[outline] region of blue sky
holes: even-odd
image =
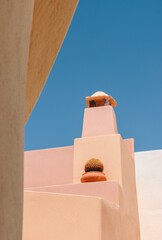
[[[83,116],[85,105],[85,97],[90,95],[98,90],[103,91],[113,96],[118,101],[118,106],[115,110],[118,124],[118,129],[123,138],[129,138],[133,137],[135,140],[135,151],[141,151],[158,149],[162,149],[162,109],[161,105],[162,101],[162,0],[136,0],[132,1],[128,0],[80,0],[72,22],[63,44],[56,61],[51,71],[47,82],[39,100],[25,128],[25,150],[39,149],[72,145],[74,139],[81,136]]]

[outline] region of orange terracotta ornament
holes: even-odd
[[[107,179],[104,173],[103,172],[104,166],[100,160],[98,159],[93,158],[89,160],[88,160],[85,165],[84,170],[85,168],[85,173],[83,173],[81,180],[82,183],[91,182],[103,181],[107,181]]]

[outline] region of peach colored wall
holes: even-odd
[[[77,153],[74,157],[74,172],[78,173],[79,171],[76,165],[83,164],[83,157],[93,153],[98,154],[97,157],[103,157],[105,166],[109,160],[110,158],[112,162],[108,167],[110,176],[112,175],[111,170],[115,176],[116,173],[116,183],[109,180],[108,182],[90,183],[81,184],[83,183],[54,186],[38,187],[31,186],[30,192],[25,192],[24,219],[24,240],[30,240],[34,239],[45,240],[47,238],[63,240],[67,239],[67,232],[70,239],[86,239],[92,238],[98,240],[110,240],[114,239],[127,240],[139,240],[139,226],[136,193],[134,169],[134,161],[129,151],[126,147],[127,146],[119,134],[118,134],[99,137],[91,137],[80,139],[76,139],[74,149]],[[99,201],[99,208],[90,210],[97,198]],[[51,158],[48,150],[46,153],[46,162],[47,166]],[[93,235],[92,230],[96,225],[97,233]],[[84,205],[82,201],[84,197],[80,195],[86,195],[85,198],[86,205]],[[63,149],[63,156],[65,155],[64,148]],[[64,226],[64,231],[62,231],[62,226]],[[87,228],[84,227],[85,221]],[[109,151],[111,154],[111,158],[109,155]],[[32,163],[28,170],[32,167]],[[66,161],[63,157],[63,162]],[[38,163],[40,160],[38,157]],[[118,182],[120,182],[120,187]],[[79,227],[79,232],[77,233]]]
[[[121,185],[122,189],[122,193],[120,196],[120,204],[119,202],[121,208],[120,213],[121,218],[128,224],[121,224],[124,226],[121,227],[122,239],[125,240],[129,239],[134,240],[140,239],[139,222],[137,200],[135,179],[134,164],[134,160],[131,153],[129,148],[127,148],[127,143],[129,147],[132,144],[124,142],[119,134],[115,134],[113,135],[104,136],[81,138],[83,139],[76,139],[74,146],[74,182],[79,182],[80,177],[84,167],[84,162],[89,159],[93,157],[101,159],[105,167],[104,173],[109,177],[109,181],[116,181]]]
[[[134,159],[134,139],[132,138],[128,139],[123,139],[123,141],[125,145],[126,148],[130,154],[133,159]]]
[[[136,183],[135,179],[136,179],[135,173],[135,169],[134,160],[131,156],[125,145],[125,144],[121,139],[121,161],[122,181],[123,185],[122,190],[122,197],[120,202],[121,210],[122,208],[121,214],[121,218],[124,214],[125,218],[125,221],[127,221],[127,225],[123,225],[122,231],[122,235],[125,237],[122,239],[128,239],[135,240],[140,239],[140,229],[139,222],[138,207],[137,200]]]
[[[64,240],[68,239],[73,240],[91,240],[89,239],[97,240],[101,240],[101,210],[102,206],[101,203],[101,199],[92,197],[79,196],[55,194],[45,193],[25,192],[24,201],[24,225],[23,240]]]
[[[84,114],[83,127],[82,133],[82,137],[96,136],[101,135],[115,134],[117,133],[117,129],[116,118],[113,108],[114,107],[109,106],[105,106],[103,107],[85,108]]]
[[[89,196],[93,196],[100,197],[105,199],[110,203],[119,205],[119,188],[120,186],[115,182],[110,182],[104,181],[106,182],[99,182],[80,184],[73,184],[61,185],[57,185],[44,187],[40,187],[34,188],[36,187],[26,189],[26,190],[40,192],[59,193],[65,194],[84,195]]]
[[[86,161],[92,158],[98,158],[103,162],[104,166],[104,172],[107,177],[109,181],[117,181],[118,183],[122,183],[121,178],[121,155],[120,142],[121,136],[118,134],[115,134],[111,135],[94,137],[90,137],[78,139],[75,139],[74,146],[74,168],[73,177],[74,175],[73,181],[76,183],[80,182],[81,177],[84,172],[84,165]]]
[[[120,211],[121,209],[117,207],[113,206],[110,207],[109,203],[104,199],[102,199],[102,230],[101,234],[102,238],[100,239],[105,240],[132,240],[130,239],[124,239],[121,233],[121,229],[123,224],[127,224],[127,221],[125,221],[125,218],[120,218]],[[136,240],[138,240],[137,238]]]
[[[24,159],[25,157],[24,164],[24,184],[25,188],[30,187],[35,187],[52,185],[57,184],[63,184],[72,183],[73,179],[73,146],[69,146],[69,147],[54,148],[44,150],[26,151],[25,154]]]
[[[141,231],[141,240],[159,240],[159,236],[161,236],[162,232],[161,225],[162,219],[162,215],[160,210],[161,208],[161,202],[162,197],[160,184],[162,183],[161,176],[161,168],[162,150],[156,151],[151,151],[135,153],[136,161],[135,160],[136,166],[136,177],[138,192],[138,199],[140,219]],[[107,236],[109,235],[109,229],[111,228],[113,232],[113,225],[111,224],[110,215],[112,210],[113,214],[111,215],[115,222],[115,225],[118,225],[119,218],[118,214],[118,210],[112,209],[114,210],[108,209],[107,211],[107,201],[102,200],[103,203],[102,208],[102,216],[103,214],[102,221],[107,224],[102,225],[102,228],[103,238],[102,240],[108,240]],[[114,230],[116,231],[112,234],[117,234],[122,235],[119,228]],[[49,187],[47,188],[49,192],[58,189],[53,186],[51,191]],[[34,153],[36,151],[31,151],[31,157],[33,162],[34,156],[32,156],[32,152]],[[122,211],[121,216],[122,219],[122,214],[127,216],[127,210],[125,214]],[[59,190],[61,193],[64,187],[65,186],[60,186],[62,187]],[[116,240],[118,235],[114,235],[114,239]],[[87,190],[82,194],[88,194]],[[48,163],[48,157],[46,154],[46,159]],[[130,187],[132,188],[132,183],[130,183]],[[92,192],[95,189],[91,188]],[[130,198],[129,202],[133,201]],[[121,204],[122,202],[121,198],[120,196]],[[108,214],[110,218],[107,218]],[[129,217],[126,219],[130,219]],[[83,186],[83,184],[80,185]]]
[[[46,149],[30,151],[26,151],[24,154],[24,186],[25,188],[36,187],[65,184],[69,184],[73,182],[73,165],[74,151],[73,146],[67,146],[69,147],[65,147]],[[133,147],[133,143],[132,139],[123,140],[126,145],[126,148],[131,150]]]
[[[85,114],[83,128],[83,137],[74,141],[74,147],[67,147],[55,149],[35,151],[35,157],[33,152],[27,153],[26,180],[25,200],[24,211],[24,240],[36,239],[43,240],[47,238],[63,240],[67,240],[67,233],[69,239],[76,239],[117,240],[115,239],[126,240],[140,240],[140,236],[136,190],[134,164],[134,139],[129,139],[123,140],[117,132],[117,127],[114,131],[116,125],[114,112],[112,107],[101,107],[97,108],[90,108],[85,110]],[[98,158],[104,163],[104,172],[108,179],[106,182],[81,183],[80,179],[84,171],[85,162],[91,158]],[[63,175],[68,176],[68,180],[60,181]],[[97,202],[96,209],[92,209],[93,204]],[[65,165],[65,161],[67,165],[63,171],[62,169]],[[36,169],[40,170],[35,176]],[[40,227],[33,227],[38,223]],[[111,131],[116,134],[110,134]],[[70,178],[71,184],[68,183]],[[110,122],[106,122],[109,118]],[[81,201],[85,201],[85,204]]]

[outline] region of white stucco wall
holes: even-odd
[[[162,239],[162,150],[157,150],[155,151],[151,151],[139,152],[135,153],[136,176],[137,186],[138,200],[140,220],[141,232],[141,240],[158,240]]]

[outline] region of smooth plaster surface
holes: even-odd
[[[112,134],[114,134],[118,133],[116,121],[116,118],[113,107],[109,106],[100,106],[102,107],[85,108],[84,112],[84,116],[82,133],[82,137],[97,136]]]
[[[98,240],[115,240],[120,238],[122,240],[130,240],[130,238],[125,238],[121,233],[121,225],[125,224],[124,217],[121,222],[120,208],[110,204],[103,199],[96,197],[59,194],[44,193],[34,192],[25,192],[24,199],[25,199],[24,208],[24,227],[23,240],[30,240],[35,239],[44,240],[48,239],[51,240],[55,239],[64,240],[68,239],[75,240],[80,240],[84,239],[87,240],[91,239]]]
[[[0,1],[0,240],[22,240],[22,221],[23,199],[23,158],[24,126],[24,112],[25,92],[25,88],[27,73],[27,65],[29,49],[29,41],[32,19],[33,7],[34,1],[30,0],[26,1],[22,0],[12,0],[8,1]]]
[[[103,182],[97,182],[89,183],[81,184],[83,183],[73,184],[57,185],[41,187],[33,187],[25,189],[26,190],[30,191],[43,192],[57,193],[66,194],[78,195],[91,196],[99,197],[105,199],[110,203],[112,204],[119,205],[119,192],[120,185],[115,182],[110,181],[107,181]]]
[[[118,134],[113,134],[109,135],[93,137],[81,138],[75,139],[74,146],[74,162],[73,181],[76,183],[80,182],[80,178],[84,172],[84,166],[86,162],[87,161],[92,158],[96,158],[101,160],[104,165],[104,172],[107,178],[112,181],[117,181],[117,183],[122,183],[121,168],[121,144],[120,146],[121,136]]]
[[[63,240],[67,239],[66,234],[71,239],[87,239],[92,238],[98,240],[111,240],[115,239],[126,240],[139,240],[140,238],[137,200],[133,151],[133,139],[123,140],[119,133],[105,135],[104,131],[98,136],[95,135],[97,127],[100,130],[105,129],[106,125],[110,123],[109,130],[115,129],[110,121],[103,121],[101,125],[96,121],[91,129],[90,136],[79,138],[81,139],[75,139],[73,148],[62,148],[56,149],[35,151],[25,154],[26,158],[25,185],[29,185],[28,189],[25,189],[24,216],[24,239],[38,238],[45,240],[47,235],[51,239],[56,237]],[[80,205],[78,210],[76,206],[72,207],[71,202],[80,201],[86,195],[91,200],[91,204],[95,203],[97,198],[100,199],[99,203],[100,207],[95,216],[98,218],[97,227],[98,231],[95,236],[87,230],[83,228],[83,222],[82,214],[89,210],[88,206],[85,208]],[[109,182],[91,183],[81,183],[80,179],[84,171],[85,162],[91,158],[99,158],[104,165],[104,172]],[[59,180],[65,175],[66,177],[68,170],[73,176],[72,184],[62,184],[58,185]],[[108,113],[108,119],[113,119],[114,113],[112,107],[104,107],[100,113],[104,117]],[[69,229],[71,223],[75,218],[79,228],[84,235],[80,234],[76,236],[74,231]],[[61,202],[64,201],[64,215],[68,215],[70,219],[60,217],[60,211],[62,211],[62,206],[56,207],[57,203],[56,196]],[[55,234],[62,224],[69,231],[58,232],[58,236]],[[43,186],[37,186],[39,177],[44,179]],[[39,170],[35,178],[34,171],[30,175],[30,169],[32,172],[33,166],[36,171],[36,165]],[[50,214],[51,210],[50,203],[52,197],[55,204],[52,209],[53,211],[52,215]],[[93,224],[95,229],[95,218],[88,222],[90,229]],[[41,231],[34,227],[32,227],[40,222]],[[51,230],[51,222],[55,223],[54,230]],[[67,159],[71,161],[73,157],[73,161],[68,167]],[[71,149],[68,159],[65,153]],[[84,118],[83,128],[86,123],[87,115]],[[92,113],[97,112],[99,108],[94,108]],[[41,222],[40,220],[41,215],[46,217]],[[42,205],[42,197],[46,201],[43,203],[47,206]],[[90,107],[86,112],[91,113]],[[33,179],[29,184],[28,178]],[[46,229],[42,230],[45,222]],[[67,166],[66,171],[64,167],[66,162]],[[59,216],[56,222],[55,215]],[[75,213],[73,218],[73,212],[75,207]],[[49,179],[52,184],[53,185],[49,185]],[[71,197],[71,201],[66,201]],[[41,213],[44,208],[44,214]],[[68,214],[71,209],[71,215]],[[38,203],[38,207],[34,206]],[[34,159],[36,156],[36,162]],[[26,192],[30,190],[32,192]]]
[[[70,146],[66,147],[54,148],[42,150],[28,151],[26,151],[24,155],[24,186],[25,188],[34,187],[39,187],[53,185],[65,184],[69,184],[73,182],[73,146]]]
[[[34,0],[34,6],[30,44],[28,64],[28,68],[26,88],[25,114],[25,121],[26,123],[40,95],[46,81],[48,77],[50,71],[55,61],[64,39],[70,24],[79,0]]]
[[[65,195],[59,194],[43,193],[25,192],[24,200],[24,225],[23,240],[55,240],[64,240],[68,239],[73,240],[87,240],[91,239],[96,240],[101,240],[101,207],[102,207],[100,198],[89,197],[83,196]]]
[[[139,152],[135,153],[136,176],[137,187],[138,197],[139,211],[141,230],[141,240],[158,240],[162,239],[162,150],[154,150],[156,151],[151,151]]]
[[[83,239],[83,237],[88,240],[90,237],[97,240],[102,240],[106,239],[109,240],[121,238],[121,240],[135,240],[139,239],[139,231],[136,210],[137,212],[135,187],[133,168],[133,160],[129,157],[130,155],[123,144],[121,151],[122,158],[121,159],[121,169],[123,174],[123,171],[127,177],[130,173],[128,184],[123,178],[123,184],[122,189],[118,187],[118,193],[114,193],[115,187],[113,182],[94,183],[86,184],[67,185],[36,188],[31,188],[31,192],[25,191],[24,206],[24,240],[37,239],[45,240],[46,238],[50,239],[57,238],[63,240],[67,239],[67,235],[71,239]],[[105,192],[108,190],[107,194],[112,194],[112,196],[105,197],[100,187],[103,183]],[[90,210],[95,203],[98,201],[99,207],[95,207],[93,211]],[[119,206],[115,202],[114,206],[114,199],[115,201],[118,194],[118,200]],[[86,205],[81,203],[85,197]],[[76,227],[74,232],[71,226]],[[61,231],[63,225],[65,231]],[[107,189],[106,185],[112,187]],[[87,227],[84,226],[86,220]],[[95,231],[91,232],[94,227]],[[77,226],[73,225],[77,222]],[[87,186],[85,191],[84,186]],[[46,160],[48,164],[48,158]],[[88,196],[83,196],[82,194],[86,195]]]
[[[137,193],[139,210],[140,222],[141,236],[141,240],[157,240],[161,239],[162,233],[162,192],[161,188],[162,184],[162,176],[161,172],[162,166],[162,150],[158,150],[156,151],[151,151],[141,152],[135,153],[135,165],[136,175]],[[104,207],[103,216],[103,222],[110,221],[107,217],[107,211],[111,211]],[[50,191],[50,187],[47,188],[49,192],[53,190],[57,192],[62,192],[64,187],[58,191],[56,186],[51,187],[52,188]],[[104,230],[108,232],[107,224],[112,227],[110,222],[103,226]],[[49,156],[49,160],[46,150],[40,150],[46,152],[46,160],[50,162],[50,153]],[[30,154],[30,157],[32,157],[32,153],[35,154],[33,150]],[[34,166],[36,164],[32,161]],[[117,219],[116,215],[113,217]],[[34,160],[34,154],[32,158]],[[104,240],[107,240],[106,236]],[[80,192],[80,190],[77,191]],[[104,203],[107,204],[107,202]]]
[[[135,240],[139,238],[138,223],[136,220],[138,218],[138,214],[130,204],[137,205],[136,190],[134,179],[136,179],[140,222],[141,236],[141,240],[159,240],[162,235],[162,187],[162,176],[161,172],[162,166],[162,150],[141,152],[135,154],[135,165],[134,167],[133,155],[134,157],[133,139],[121,140],[120,135],[113,135],[109,135],[109,138],[117,139],[118,144],[116,145],[117,149],[120,149],[120,166],[119,172],[122,171],[122,183],[123,189],[118,188],[118,198],[121,207],[120,218],[119,215],[118,209],[110,208],[108,202],[111,203],[109,196],[105,195],[102,189],[97,189],[101,183],[105,189],[106,182],[94,184],[94,189],[91,188],[92,183],[86,185],[84,190],[84,184],[72,184],[42,187],[36,188],[33,186],[32,191],[41,191],[60,194],[72,194],[83,195],[88,194],[95,197],[98,192],[99,196],[103,198],[102,205],[102,233],[102,239],[107,240],[107,237],[110,231],[108,225],[112,230],[114,222],[118,227],[123,221],[124,215],[126,224],[122,229],[117,227],[112,234],[111,239],[117,239],[117,236],[124,236],[123,240],[130,239],[130,234],[134,233],[131,239],[135,236]],[[75,164],[77,165],[83,164],[83,162],[78,163],[78,159],[88,155],[85,152],[91,152],[90,142],[103,146],[104,139],[108,136],[103,136],[101,137],[89,137],[80,139],[76,139],[77,145],[74,144],[74,153],[76,150],[75,160]],[[46,160],[50,162],[51,155],[49,154],[48,150],[42,150],[38,154],[33,151],[26,155],[26,160],[30,162],[26,177],[27,179],[31,167],[35,165],[34,160],[31,161],[31,157],[37,156],[37,165],[43,161],[39,157],[41,153],[46,152]],[[98,157],[104,156],[102,152],[107,148],[101,148],[101,153]],[[61,165],[65,156],[61,155],[60,164]],[[132,229],[130,223],[134,222],[135,229]],[[134,195],[131,190],[132,186],[135,190]],[[130,221],[130,213],[133,217]],[[111,143],[110,139],[105,141]],[[72,167],[71,159],[69,158],[71,166]],[[115,168],[117,173],[119,168]],[[97,151],[93,149],[96,155]],[[55,151],[53,148],[49,151]],[[81,171],[78,175],[78,179],[81,173]],[[43,176],[40,173],[39,177]],[[107,182],[111,185],[113,183]],[[35,193],[33,192],[33,198]],[[57,162],[58,166],[59,162]]]
[[[75,184],[55,186],[34,187],[25,191],[24,214],[24,239],[40,238],[40,239],[45,240],[47,236],[52,239],[58,237],[63,240],[67,239],[67,233],[71,240],[76,238],[75,232],[71,232],[71,221],[76,221],[82,232],[87,237],[87,233],[95,239],[100,240],[108,239],[109,240],[116,239],[120,236],[122,240],[135,240],[139,239],[139,232],[138,219],[137,204],[135,184],[134,168],[134,164],[130,154],[120,136],[121,135],[109,135],[118,142],[117,149],[119,146],[119,155],[120,163],[118,167],[122,178],[121,186],[116,193],[118,182],[114,186],[114,183],[110,181],[109,182],[84,184]],[[77,210],[77,205],[76,198],[78,202],[85,196],[90,196],[86,199],[91,199],[90,205],[92,205],[96,202],[96,198],[100,199],[99,204],[100,206],[98,211],[95,215],[95,217],[99,218],[97,224],[97,235],[93,236],[87,229],[83,228],[83,223],[80,221],[84,221],[85,211],[89,212],[90,215],[89,206],[85,207],[81,204]],[[96,221],[91,215],[91,222],[88,223],[91,230],[91,224],[95,227]],[[48,160],[51,161],[47,150],[43,150],[46,151],[46,163],[48,166]],[[34,155],[27,172],[26,179],[34,161]],[[60,226],[65,226],[65,232],[60,231]],[[107,155],[107,149],[99,148],[99,152],[105,151]],[[77,238],[78,240],[83,238],[82,234],[78,234]],[[65,161],[64,156],[66,153],[65,151],[61,158]],[[65,218],[62,217],[62,211],[64,211]],[[111,145],[111,141],[108,141],[107,145]],[[57,169],[53,168],[53,175]],[[66,199],[70,198],[73,204]],[[54,223],[52,231],[51,222]],[[54,203],[52,208],[50,201]],[[38,230],[38,224],[41,229],[41,231]],[[55,200],[56,195],[59,200]],[[42,195],[44,200],[42,204]],[[63,206],[59,204],[56,202],[60,202]],[[32,158],[32,151],[30,154]],[[62,163],[57,162],[58,165]],[[104,189],[101,188],[102,184]],[[125,181],[128,179],[129,177],[129,181]],[[109,194],[113,194],[110,197]],[[30,193],[27,191],[31,190]],[[42,216],[44,217],[42,221]]]

